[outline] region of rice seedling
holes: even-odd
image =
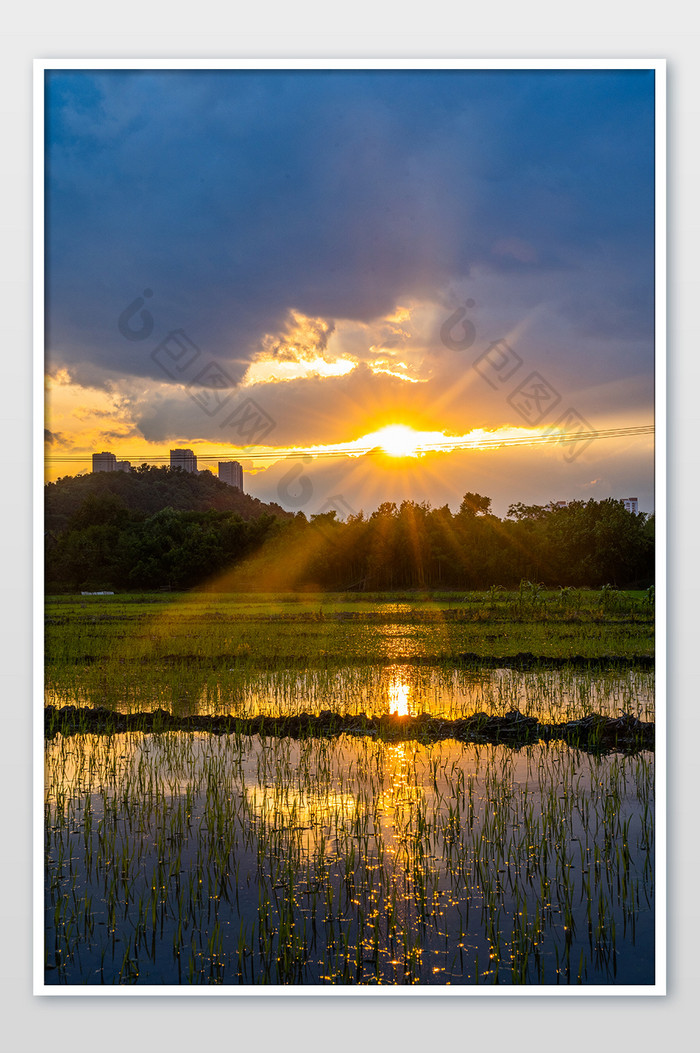
[[[366,737],[296,740],[180,733],[58,736],[46,743],[46,983],[143,984],[471,984],[646,983],[653,982],[653,755],[590,755],[565,746],[537,744],[518,751],[506,745],[387,743]]]
[[[525,582],[517,593],[368,596],[221,596],[57,598],[47,604],[47,704],[72,710],[47,710],[45,749],[45,971],[47,984],[169,985],[334,984],[650,984],[654,977],[654,759],[648,740],[654,716],[653,597],[609,591],[550,590]],[[646,737],[617,743],[607,723],[647,722]],[[122,729],[113,716],[130,716]]]

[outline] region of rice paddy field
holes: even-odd
[[[545,591],[533,588],[466,595],[118,595],[49,598],[46,603],[44,864],[46,985],[217,985],[462,986],[650,986],[655,980],[655,911],[653,594],[576,590]]]

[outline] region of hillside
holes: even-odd
[[[63,533],[87,502],[93,506],[96,500],[132,513],[149,516],[166,508],[182,511],[197,512],[215,511],[235,513],[247,522],[266,514],[290,519],[294,516],[275,503],[267,504],[222,482],[211,473],[192,474],[179,469],[144,465],[129,472],[102,472],[73,477],[67,476],[45,486],[45,530],[55,535]]]

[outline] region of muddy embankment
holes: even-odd
[[[427,743],[450,739],[471,743],[501,743],[517,747],[536,742],[560,740],[578,748],[596,752],[654,750],[655,723],[641,721],[628,713],[614,719],[593,714],[582,719],[546,725],[513,709],[501,717],[480,713],[453,720],[432,717],[426,713],[416,716],[383,715],[378,717],[334,713],[330,711],[281,717],[259,716],[244,718],[228,715],[206,716],[175,716],[162,708],[150,713],[119,714],[104,707],[92,708],[47,706],[44,711],[46,737],[84,733],[110,734],[134,731],[151,733],[178,731],[305,738],[345,734],[368,735],[387,741],[414,740]]]

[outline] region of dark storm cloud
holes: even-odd
[[[475,272],[492,277],[503,306],[518,295],[531,305],[548,301],[559,326],[574,336],[560,351],[563,372],[574,358],[576,338],[601,341],[593,383],[651,366],[653,302],[653,73],[644,72],[187,71],[131,72],[51,71],[47,76],[47,277],[49,366],[68,366],[74,380],[100,385],[125,375],[166,380],[148,352],[172,329],[181,328],[238,382],[265,335],[282,331],[292,309],[314,318],[371,321],[410,297],[449,304],[456,284]],[[154,292],[144,305],[154,316],[153,331],[145,341],[127,341],[116,329],[120,312],[147,288]],[[620,358],[605,352],[605,340],[617,339]]]

